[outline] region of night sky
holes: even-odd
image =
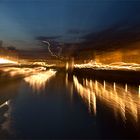
[[[0,40],[3,40],[6,44],[10,45],[14,45],[16,48],[21,49],[36,48],[40,47],[36,39],[35,38],[39,36],[51,37],[60,42],[78,42],[83,41],[82,37],[88,34],[100,32],[117,24],[133,25],[140,22],[140,1],[136,0],[77,0],[0,0]]]

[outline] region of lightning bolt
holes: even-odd
[[[55,57],[59,57],[58,56],[54,54],[51,50],[51,47],[49,46],[51,46],[49,42],[47,41],[43,41],[43,43],[46,43],[48,48],[48,50],[51,55],[51,56]]]
[[[50,45],[49,41],[41,41],[46,44],[47,44],[47,46],[48,50],[51,55],[51,56],[62,59],[64,58],[61,56],[60,55],[62,51],[62,48],[60,47],[58,47],[59,49],[58,55],[54,54],[51,49],[51,43]]]

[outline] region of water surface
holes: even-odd
[[[125,138],[140,138],[140,104],[139,89],[139,85],[132,85],[125,83],[109,82],[105,80],[101,81],[97,79],[78,77],[74,75],[63,72],[57,72],[57,73],[45,81],[44,78],[38,80],[37,77],[31,77],[21,78],[10,81],[0,85],[0,105],[1,103],[0,112],[0,137],[3,138],[61,138],[67,139],[68,138]]]

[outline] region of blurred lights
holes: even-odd
[[[89,85],[82,86],[84,85],[80,84],[77,78],[78,77],[73,76],[73,78],[74,84],[79,94],[87,105],[88,105],[89,112],[93,111],[95,115],[96,113],[96,98],[95,93],[92,89],[91,91],[90,85],[88,88],[87,86]],[[87,80],[83,79],[83,82],[87,84]]]
[[[124,121],[128,119],[130,117],[136,122],[137,122],[140,115],[140,111],[139,113],[140,107],[140,98],[137,97],[140,95],[140,85],[139,88],[139,94],[135,93],[135,91],[129,92],[126,87],[127,83],[125,86],[125,88],[123,88],[119,86],[115,83],[112,85],[104,81],[103,83],[98,82],[97,80],[93,81],[85,79],[83,79],[83,85],[79,82],[76,76],[73,76],[74,86],[75,84],[76,89],[84,101],[89,107],[92,112],[93,109],[93,111],[96,115],[96,98],[97,98],[104,103],[110,108],[113,110],[115,114],[121,114],[122,117]]]
[[[107,64],[98,63],[91,61],[89,63],[81,64],[75,64],[74,67],[77,68],[81,69],[84,68],[89,68],[97,70],[129,70],[136,71],[140,71],[140,64],[134,63],[129,63],[119,62]]]
[[[22,75],[23,76],[27,76],[31,74],[32,74],[45,70],[45,68],[43,67],[29,68],[24,68],[10,67],[2,67],[4,68],[0,68],[0,70],[4,72],[9,74],[11,77],[16,76]]]
[[[42,66],[51,67],[56,66],[56,64],[48,64],[45,62],[34,62],[33,65],[38,65]]]
[[[29,84],[33,89],[38,91],[45,88],[45,84],[47,80],[48,81],[52,76],[54,76],[56,73],[57,72],[51,69],[50,70],[41,72],[39,72],[28,77],[24,78],[24,79],[28,84],[29,82]]]
[[[0,58],[0,64],[17,64],[18,62],[7,59],[3,58]]]
[[[1,103],[0,108],[4,107],[5,105],[9,105],[9,101],[10,100],[6,101],[2,104]]]

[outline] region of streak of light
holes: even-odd
[[[77,78],[78,77],[73,76],[73,78],[74,84],[79,94],[86,104],[88,105],[89,111],[93,111],[94,113],[95,115],[96,113],[96,99],[95,92],[89,89],[89,87],[84,86],[81,84],[79,82]],[[92,105],[92,109],[91,107]]]
[[[127,84],[125,84],[125,92],[129,91],[128,90]]]
[[[114,86],[114,91],[116,91],[116,83],[114,81],[113,88]]]
[[[17,61],[13,61],[8,59],[2,58],[0,58],[0,64],[17,64],[18,62]]]
[[[68,77],[68,73],[66,73],[66,75],[65,82],[66,86],[70,92],[70,97],[72,101],[73,98],[73,83],[71,82],[69,82]]]
[[[98,89],[98,83],[96,79],[95,82],[95,88]]]
[[[45,70],[45,68],[43,67],[29,68],[24,68],[10,67],[2,67],[4,68],[0,68],[0,70],[4,72],[9,74],[11,77],[21,75],[26,76],[30,74],[32,74]]]
[[[69,65],[67,61],[66,63],[66,70],[70,69],[69,68]]]
[[[56,71],[55,71],[51,69],[50,70],[41,72],[39,72],[28,77],[24,78],[24,79],[28,84],[29,82],[29,84],[33,89],[38,91],[45,88],[46,81],[47,81],[53,76],[56,74]]]
[[[104,90],[106,90],[106,84],[104,79]]]
[[[90,94],[91,96],[90,91],[89,89],[88,92],[88,109],[90,113],[91,111],[91,99]]]
[[[139,86],[139,98],[140,96],[140,84]]]
[[[130,92],[128,91],[127,90],[127,95],[124,89],[118,85],[115,85],[115,89],[116,89],[114,92],[114,86],[106,82],[106,90],[104,90],[104,84],[101,83],[96,80],[95,83],[93,80],[92,83],[93,86],[91,86],[91,81],[87,80],[86,85],[83,85],[79,82],[77,77],[75,76],[73,76],[74,86],[75,84],[76,89],[86,104],[89,106],[89,102],[91,103],[92,101],[93,109],[94,113],[96,113],[96,98],[100,99],[103,103],[104,103],[110,108],[116,112],[113,113],[118,114],[120,114],[122,117],[124,121],[130,118],[130,117],[136,122],[137,122],[140,115],[140,111],[139,113],[140,107],[140,98],[138,98],[138,94],[132,92],[136,92],[134,91]],[[139,89],[140,91],[140,87],[139,85]],[[85,79],[82,80],[85,81]],[[89,96],[90,93],[90,98]],[[126,114],[127,112],[127,116]]]
[[[72,62],[71,66],[72,70],[74,67],[74,62],[75,64],[74,59],[75,58],[72,58]]]
[[[0,108],[4,107],[4,106],[9,104],[9,100],[0,105]]]
[[[45,62],[34,62],[33,65],[38,65],[42,66],[51,67],[56,66],[56,64],[48,64]]]
[[[66,76],[65,81],[67,87],[68,85],[68,73],[66,73]]]
[[[77,68],[81,69],[84,68],[89,68],[97,70],[125,70],[136,71],[140,71],[140,64],[134,63],[129,63],[119,62],[107,64],[98,63],[91,61],[89,63],[81,64],[75,64],[74,67]]]

